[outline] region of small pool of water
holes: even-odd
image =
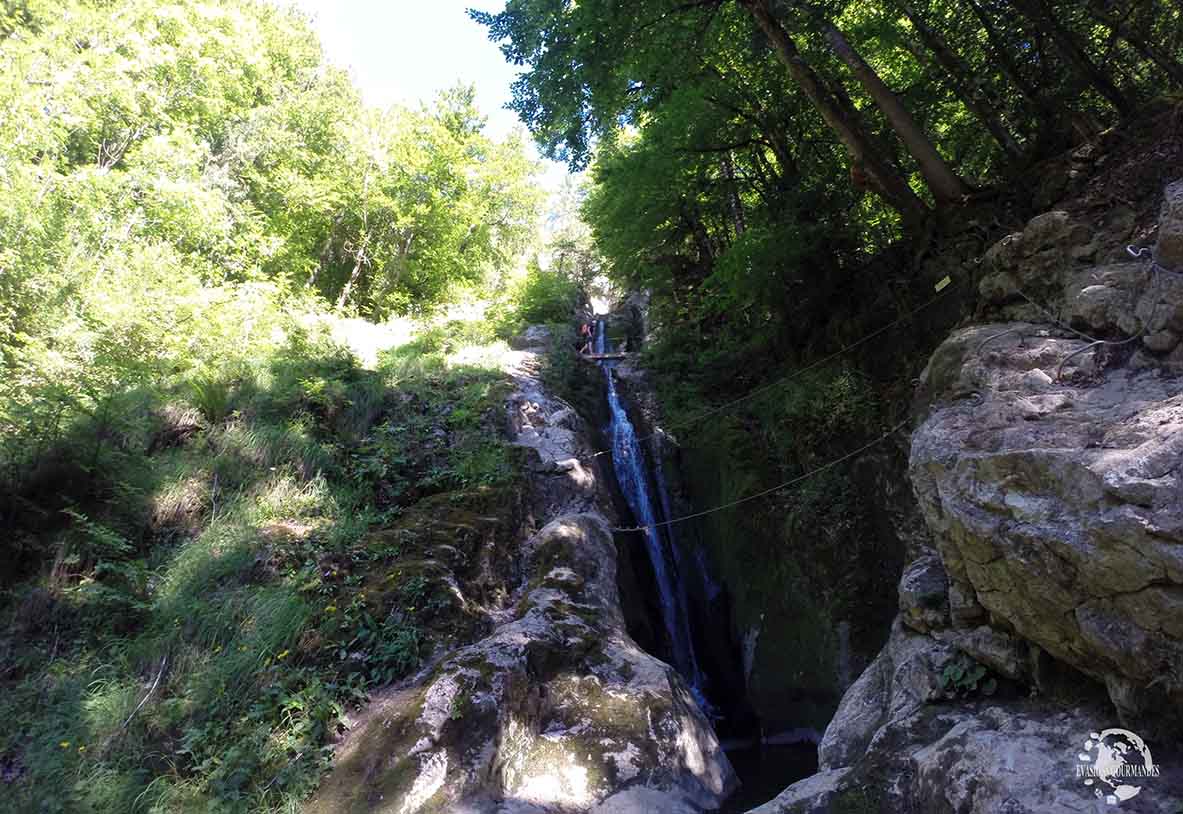
[[[718,809],[719,814],[740,814],[771,800],[792,783],[815,773],[817,769],[817,749],[812,743],[785,745],[766,745],[762,748],[750,748],[729,750],[727,754],[742,784],[739,790]]]

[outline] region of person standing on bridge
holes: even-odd
[[[590,323],[586,322],[581,324],[580,331],[581,338],[585,341],[579,351],[582,354],[590,354],[592,342],[593,332]]]

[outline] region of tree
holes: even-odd
[[[990,47],[993,56],[1013,87],[1020,91],[1036,110],[1045,128],[1054,128],[1060,120],[1070,122],[1080,140],[1087,140],[1101,130],[1096,121],[1086,114],[1068,107],[1058,100],[1048,97],[1034,84],[1028,80],[1012,54],[1010,48],[979,0],[964,0],[980,23]]]
[[[1140,32],[1137,27],[1129,22],[1129,18],[1136,10],[1132,6],[1123,17],[1108,8],[1104,0],[1087,0],[1086,5],[1088,11],[1093,17],[1111,30],[1113,34],[1126,40],[1146,58],[1155,64],[1177,85],[1183,85],[1183,64],[1153,42],[1151,38]],[[1146,4],[1153,12],[1153,3]]]
[[[929,25],[908,0],[896,0],[896,5],[903,11],[920,41],[945,72],[952,88],[967,109],[971,111],[1008,155],[1013,158],[1019,158],[1022,154],[1022,149],[1003,121],[1000,113],[993,109],[988,99],[983,98],[974,82],[972,69],[964,62],[933,27]],[[920,59],[921,49],[912,43],[911,52]]]
[[[921,172],[937,200],[943,203],[957,203],[969,193],[968,187],[951,169],[904,106],[878,75],[854,49],[839,29],[827,20],[820,23],[829,42],[837,55],[851,70],[866,91],[884,113],[912,156],[917,162]]]
[[[772,45],[778,57],[788,70],[797,85],[815,106],[822,117],[850,152],[852,159],[870,175],[876,190],[898,210],[907,222],[915,224],[922,220],[925,207],[900,175],[881,155],[854,118],[853,111],[843,108],[821,82],[816,73],[802,57],[792,38],[773,14],[769,0],[739,0],[740,5],[749,12]]]
[[[441,305],[456,288],[477,284],[514,266],[533,233],[538,206],[532,165],[518,136],[499,142],[487,138],[470,89],[455,89],[423,109],[380,112],[366,109],[347,77],[324,63],[319,44],[300,15],[250,0],[229,0],[212,6],[192,0],[132,0],[47,4],[30,0],[7,9],[0,30],[0,168],[0,423],[0,463],[24,462],[72,423],[98,414],[118,396],[136,388],[173,386],[198,372],[215,372],[278,341],[292,325],[290,312],[343,307],[377,318],[396,312],[426,312]]]
[[[576,168],[585,165],[596,140],[611,140],[621,124],[638,124],[647,110],[688,76],[699,76],[708,57],[735,33],[725,0],[678,3],[662,0],[625,4],[596,0],[569,5],[530,0],[512,0],[498,15],[471,11],[472,17],[489,28],[491,38],[500,42],[508,61],[531,68],[515,82],[513,106],[548,155],[568,160]],[[919,223],[925,208],[900,173],[864,133],[857,119],[839,105],[812,67],[808,65],[766,0],[739,0],[738,4],[755,21],[796,84],[853,157],[874,178],[876,190],[910,222]]]
[[[1084,78],[1120,112],[1123,117],[1127,117],[1133,113],[1133,103],[1116,85],[1108,75],[1095,65],[1071,31],[1059,21],[1043,0],[1014,0],[1014,5],[1035,24],[1048,33],[1076,71]]]

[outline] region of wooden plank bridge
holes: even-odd
[[[605,353],[599,354],[593,353],[579,354],[583,359],[591,361],[612,360],[619,360],[627,358],[628,354],[623,352],[617,352],[613,353]]]

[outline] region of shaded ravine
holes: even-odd
[[[643,533],[658,592],[663,626],[669,643],[673,665],[689,684],[698,703],[709,716],[711,707],[706,694],[707,680],[699,664],[689,623],[689,611],[684,581],[679,571],[680,557],[665,528],[656,525],[668,519],[669,503],[662,481],[647,476],[645,459],[637,434],[618,393],[614,373],[615,361],[603,360],[598,362],[604,373],[609,415],[609,433],[613,469],[619,488]],[[604,320],[597,320],[594,343],[595,352],[600,355],[608,351]]]
[[[712,723],[743,783],[716,812],[738,814],[769,800],[789,784],[816,771],[818,733],[806,728],[768,734],[748,703],[741,668],[742,655],[739,643],[731,639],[726,619],[716,628],[704,614],[729,613],[725,586],[713,580],[705,547],[692,544],[688,550],[671,521],[677,514],[665,471],[667,463],[658,451],[646,448],[647,436],[640,438],[630,412],[630,390],[621,391],[620,360],[603,358],[597,363],[603,372],[607,413],[604,429],[610,449],[612,477],[633,521],[626,523],[643,541],[649,574],[651,613],[661,618],[659,638],[665,639],[655,654],[665,658],[686,681],[696,701]],[[592,348],[596,354],[611,354],[615,349],[607,336],[605,319],[596,322]],[[677,465],[668,477],[678,478]]]

